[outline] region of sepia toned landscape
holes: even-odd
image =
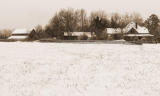
[[[0,2],[0,81],[0,96],[160,96],[160,25],[159,0],[118,0],[57,0],[5,0]]]
[[[0,31],[0,41],[7,41],[5,42],[12,41],[10,42],[18,41],[22,41],[31,42],[35,41],[44,42],[68,42],[66,41],[73,42],[77,41],[76,42],[80,41],[89,42],[93,41],[95,42],[100,40],[107,41],[125,40],[127,42],[142,44],[145,43],[159,43],[160,41],[160,21],[159,17],[155,14],[151,14],[147,19],[144,19],[140,14],[135,12],[133,13],[127,13],[123,15],[122,15],[118,13],[108,14],[104,11],[103,10],[95,11],[91,12],[89,16],[88,16],[86,11],[84,10],[86,9],[78,9],[68,8],[66,9],[62,9],[56,13],[54,15],[50,20],[49,23],[44,26],[38,25],[34,28],[28,29],[25,28],[21,29],[12,29],[14,30],[5,29]]]

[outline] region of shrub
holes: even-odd
[[[108,40],[113,40],[113,38],[110,34],[107,39]]]
[[[88,40],[88,36],[84,34],[82,35],[77,39],[80,40]]]
[[[89,39],[92,40],[97,40],[96,36],[93,36]]]
[[[97,37],[97,40],[107,40],[108,36],[106,32],[102,32],[100,35],[100,36]]]

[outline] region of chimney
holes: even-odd
[[[136,25],[135,26],[137,30],[138,26],[137,22],[136,21]]]

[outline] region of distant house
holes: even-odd
[[[90,32],[64,32],[64,39],[67,40],[78,40],[80,38],[78,37],[84,36],[88,36],[86,37],[91,38],[92,37],[92,33]]]
[[[124,39],[127,41],[135,41],[139,40],[150,41],[152,40],[154,36],[150,34],[147,28],[145,27],[140,26],[136,23],[132,22],[130,23],[123,29],[124,35]]]
[[[122,29],[118,28],[107,28],[103,31],[108,35],[108,38],[113,38],[111,39],[117,40],[121,39],[123,35]]]
[[[21,40],[26,39],[29,33],[29,31],[25,29],[17,29],[13,31],[12,34],[8,39],[12,39]]]

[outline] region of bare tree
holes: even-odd
[[[72,32],[76,29],[77,23],[78,19],[77,21],[77,16],[78,16],[76,12],[75,13],[74,9],[70,8],[66,9],[59,10],[61,11],[57,13],[56,13],[54,17],[51,19],[49,24],[48,25],[47,27],[46,25],[46,31],[47,33],[53,35],[51,36],[61,37],[63,36],[63,32]]]
[[[4,30],[0,30],[0,39],[5,39],[9,37],[9,35],[10,37],[13,30],[2,29]]]
[[[121,26],[121,20],[122,22],[121,18],[122,19],[120,15],[118,13],[114,13],[113,15],[112,13],[111,20],[111,27],[114,28],[120,28]]]
[[[144,21],[140,14],[135,12],[130,15],[131,20],[137,23],[142,26],[144,22]]]
[[[78,22],[78,27],[80,27],[76,30],[80,31],[84,31],[82,32],[88,31],[89,24],[86,11],[83,9],[79,9],[81,10],[77,10],[76,12],[78,15],[77,19],[78,17],[78,21],[77,24]]]

